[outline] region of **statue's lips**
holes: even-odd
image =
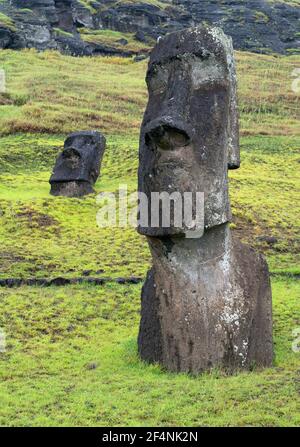
[[[154,170],[158,175],[162,175],[165,173],[169,174],[170,172],[174,178],[176,176],[179,174],[179,176],[181,172],[190,173],[191,168],[191,164],[181,159],[175,159],[171,160],[159,161],[156,165]]]
[[[156,192],[160,193],[165,192],[171,193],[174,192],[179,192],[181,193],[192,190],[191,179],[191,171],[189,166],[185,163],[176,161],[172,162],[168,161],[168,162],[159,163],[152,172],[152,174],[146,176],[145,191],[147,195],[151,194],[152,192]]]

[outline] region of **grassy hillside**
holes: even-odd
[[[300,426],[299,405],[299,356],[291,351],[292,331],[299,322],[299,283],[289,280],[275,280],[273,284],[275,336],[277,358],[275,368],[238,374],[228,378],[218,370],[198,377],[166,373],[156,366],[148,366],[139,361],[136,351],[140,287],[108,285],[102,288],[79,286],[43,289],[26,287],[14,290],[0,291],[1,324],[6,327],[9,337],[8,351],[0,357],[0,425],[51,426],[141,426]]]
[[[228,377],[217,371],[195,378],[184,375],[167,374],[158,367],[145,365],[137,359],[136,338],[138,328],[140,286],[108,284],[102,287],[84,285],[55,288],[23,287],[16,289],[0,289],[0,327],[6,331],[7,353],[0,353],[0,425],[7,425],[181,425],[299,425],[299,414],[296,409],[299,392],[300,354],[292,352],[293,330],[300,326],[299,285],[298,280],[282,276],[299,273],[299,163],[300,159],[299,98],[291,89],[292,72],[299,64],[299,56],[277,57],[237,53],[241,118],[242,169],[230,173],[230,191],[234,217],[233,230],[242,238],[266,254],[272,272],[278,274],[273,280],[276,362],[274,368]],[[130,59],[107,58],[73,58],[50,52],[40,53],[30,50],[15,52],[6,50],[0,52],[0,67],[7,71],[7,93],[0,95],[0,278],[78,277],[88,270],[91,276],[144,276],[151,261],[145,240],[132,229],[99,229],[96,224],[97,203],[93,194],[81,200],[49,196],[49,177],[56,157],[68,132],[75,130],[96,129],[103,131],[107,138],[107,148],[103,162],[102,174],[96,185],[96,191],[117,191],[119,184],[127,184],[130,192],[136,188],[138,132],[147,97],[144,80],[146,62],[135,63]],[[271,245],[260,238],[273,235],[278,241]]]
[[[0,64],[6,69],[9,89],[8,94],[1,98],[0,132],[7,134],[22,132],[66,133],[79,128],[99,128],[107,133],[132,135],[138,133],[139,127],[147,96],[144,81],[146,62],[133,63],[131,59],[113,58],[73,58],[50,52],[38,53],[33,50],[13,52],[7,50],[0,53]],[[299,56],[277,57],[239,52],[237,56],[240,86],[240,100],[242,135],[294,135],[298,129],[297,110],[299,114],[299,97],[291,90],[292,72],[299,64]]]
[[[48,182],[55,158],[68,132],[80,129],[101,129],[107,137],[108,146],[103,163],[102,175],[96,186],[97,191],[117,191],[119,184],[126,183],[132,192],[136,187],[138,132],[147,97],[144,80],[146,62],[134,63],[128,59],[106,58],[71,58],[55,53],[19,52],[3,51],[0,56],[0,63],[7,71],[8,93],[1,96],[0,118],[0,132],[4,135],[0,140],[0,193],[2,210],[0,236],[2,243],[3,262],[0,277],[75,275],[86,269],[96,271],[100,269],[113,276],[144,273],[148,267],[148,250],[144,239],[136,235],[134,230],[100,230],[96,225],[97,204],[93,195],[83,200],[50,197]],[[299,229],[298,179],[297,174],[299,155],[299,97],[291,89],[292,73],[300,57],[282,57],[260,56],[244,53],[237,53],[240,87],[242,169],[230,173],[232,206],[235,217],[235,228],[243,238],[265,251],[269,258],[272,271],[299,271],[297,236]],[[275,236],[279,242],[271,247],[257,239],[262,236]]]

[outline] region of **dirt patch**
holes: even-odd
[[[232,229],[234,236],[242,242],[264,253],[276,247],[276,243],[269,244],[267,241],[273,239],[273,235],[271,233],[271,229],[267,227],[260,222],[256,224],[241,216],[233,216],[233,227]]]
[[[144,282],[145,278],[139,277],[126,277],[112,278],[108,277],[98,278],[90,278],[82,277],[70,278],[58,277],[50,279],[44,278],[12,278],[0,279],[0,287],[7,287],[9,288],[25,286],[37,286],[44,287],[57,286],[57,287],[70,285],[85,284],[89,284],[96,285],[100,286],[109,283],[115,283],[121,285],[133,284],[134,285]]]
[[[10,98],[10,96],[4,93],[2,94],[0,94],[0,105],[13,105],[14,103],[13,99]]]
[[[12,254],[14,253],[8,252],[0,252],[0,259],[3,261],[7,261],[13,263],[23,262],[27,260],[26,259],[24,256],[16,255]]]
[[[245,218],[238,216],[233,216],[233,228],[232,230],[235,236],[240,240],[245,243],[249,244],[253,244],[257,236],[256,232],[255,231],[253,223],[249,221]]]
[[[16,218],[21,219],[26,222],[29,228],[44,228],[55,227],[58,232],[59,230],[59,221],[54,218],[53,217],[43,213],[41,213],[31,208],[23,208],[17,213],[15,214]]]

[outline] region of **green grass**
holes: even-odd
[[[7,353],[0,353],[0,425],[159,425],[212,426],[245,425],[278,426],[299,425],[299,384],[300,354],[292,352],[293,330],[300,326],[299,280],[275,276],[273,282],[276,363],[273,368],[228,377],[218,370],[198,377],[170,374],[155,366],[148,366],[138,360],[136,344],[139,318],[140,286],[122,286],[111,283],[101,287],[83,285],[51,288],[27,287],[0,290],[0,328],[4,329],[7,337]],[[144,79],[147,62],[134,63],[131,59],[111,58],[74,58],[51,52],[38,53],[32,49],[18,52],[3,50],[0,54],[0,65],[6,70],[7,93],[0,95],[0,278],[81,276],[84,270],[91,270],[91,276],[144,276],[150,264],[150,254],[145,240],[132,229],[99,229],[96,224],[96,193],[79,200],[50,196],[48,181],[57,155],[68,132],[76,130],[97,129],[106,133],[107,145],[100,177],[95,187],[96,192],[117,191],[119,184],[127,184],[130,193],[136,189],[138,160],[138,132],[147,97]],[[299,274],[299,96],[291,90],[292,72],[299,64],[299,56],[278,57],[237,52],[241,120],[241,169],[230,173],[230,193],[234,217],[233,230],[243,240],[265,253],[272,273]],[[278,242],[272,246],[258,240],[259,236],[275,236]]]
[[[107,276],[145,275],[150,259],[145,239],[137,235],[134,229],[100,229],[96,224],[96,215],[99,208],[94,194],[82,199],[71,199],[50,196],[48,182],[56,156],[63,143],[64,136],[26,135],[5,136],[0,141],[0,198],[1,202],[0,233],[2,264],[0,277],[59,276],[79,276],[83,270],[103,270]],[[299,272],[299,245],[296,238],[299,233],[299,183],[298,168],[300,137],[275,137],[242,137],[242,168],[230,173],[230,192],[235,224],[234,229],[243,240],[250,243],[267,254],[271,271]],[[120,184],[127,184],[129,192],[135,191],[137,181],[136,177],[138,162],[138,136],[126,137],[109,135],[107,148],[103,161],[102,174],[95,187],[97,193],[105,191],[117,191]],[[257,241],[258,236],[276,236],[278,243],[271,248],[266,244]]]
[[[2,214],[0,218],[2,224],[0,230],[2,246],[0,251],[3,259],[0,277],[56,276],[62,274],[68,276],[79,276],[83,270],[90,269],[95,272],[101,269],[109,276],[132,275],[145,275],[148,263],[149,255],[145,239],[137,235],[134,229],[100,229],[96,224],[96,214],[99,208],[94,194],[83,199],[54,198],[49,195],[49,178],[57,153],[63,142],[63,137],[36,137],[23,135],[2,138],[0,151],[2,160],[2,167],[0,193]],[[107,151],[104,158],[102,176],[96,186],[96,191],[117,191],[119,183],[127,184],[130,192],[136,188],[137,154],[137,138],[128,138],[124,143],[123,138],[117,136],[109,138]],[[20,146],[24,147],[20,153]],[[8,234],[15,235],[8,238]]]
[[[131,59],[117,58],[73,58],[49,51],[42,53],[31,50],[16,52],[5,50],[0,53],[0,65],[6,69],[8,90],[13,99],[22,95],[23,105],[13,102],[0,109],[0,134],[8,134],[18,132],[68,133],[79,128],[99,128],[108,133],[128,135],[137,134],[147,98],[144,79],[147,62],[134,63]],[[299,56],[277,57],[238,52],[237,57],[238,65],[241,118],[241,135],[294,135],[299,130],[299,97],[291,89],[292,79],[291,73],[299,65]]]
[[[270,3],[283,3],[288,5],[293,6],[299,7],[300,5],[300,0],[267,0],[269,4]]]
[[[11,30],[11,31],[15,31],[16,29],[14,22],[11,18],[4,14],[5,13],[0,12],[0,26],[5,27]]]
[[[26,98],[26,103],[21,106],[14,103],[0,108],[0,134],[8,134],[18,132],[45,133],[65,133],[82,128],[101,128],[104,132],[125,133],[130,134],[133,130],[137,133],[146,99],[146,94],[143,76],[145,69],[145,64],[135,64],[130,59],[118,58],[75,58],[63,56],[57,53],[50,52],[38,53],[34,50],[16,52],[3,50],[0,55],[0,64],[6,70],[7,76],[8,89],[13,98],[17,95],[21,95]]]
[[[148,52],[153,45],[154,41],[150,42],[146,44],[136,40],[133,33],[123,33],[107,29],[105,30],[90,30],[86,28],[82,28],[78,31],[81,33],[81,38],[86,42],[105,45],[111,47],[121,50],[126,51],[131,51],[135,53]],[[124,45],[118,41],[121,39],[126,39],[128,43]]]
[[[171,1],[165,1],[167,2],[156,0],[112,0],[108,2],[105,2],[109,4],[103,8],[105,8],[105,9],[110,8],[116,7],[120,5],[128,5],[141,4],[152,5],[157,7],[161,9],[165,9],[168,6],[170,6]]]
[[[260,11],[254,11],[255,21],[259,23],[268,23],[270,19],[266,14]]]
[[[83,286],[44,289],[25,287],[14,290],[0,290],[0,327],[5,328],[7,340],[7,352],[0,356],[0,425],[37,426],[244,426],[299,426],[299,354],[292,352],[293,329],[300,325],[299,283],[277,279],[273,282],[276,361],[274,368],[237,374],[229,378],[218,370],[198,377],[166,373],[157,365],[149,366],[138,360],[136,342],[139,317],[140,286],[118,286],[110,284],[102,288]]]
[[[65,37],[73,37],[73,34],[65,31],[59,28],[53,28],[53,31],[58,35]]]
[[[94,2],[91,0],[79,0],[79,3],[87,9],[93,14],[97,12],[97,11],[92,5]]]

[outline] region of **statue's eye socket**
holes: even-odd
[[[159,94],[163,93],[166,89],[168,84],[168,71],[165,69],[160,67],[156,67],[151,70],[150,71],[147,77],[147,81],[149,88],[153,94]]]
[[[63,153],[63,157],[66,163],[72,168],[76,168],[79,164],[81,159],[81,155],[80,154],[76,149],[72,148],[67,148]]]

